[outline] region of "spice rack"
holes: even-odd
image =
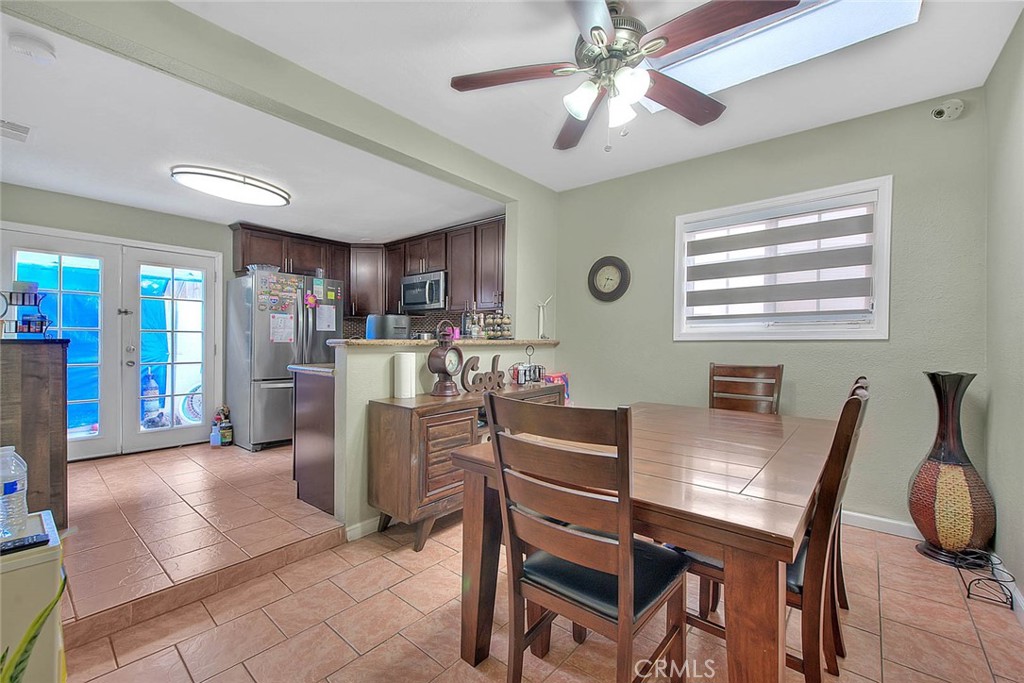
[[[48,330],[52,323],[40,310],[40,306],[46,295],[45,293],[16,291],[5,291],[0,293],[0,318],[3,324],[2,333],[7,334],[39,334],[46,337]],[[4,319],[11,308],[36,308],[36,313],[31,320],[24,321],[17,316],[11,320]]]

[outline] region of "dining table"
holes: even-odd
[[[785,678],[785,651],[786,566],[795,560],[812,515],[817,490],[837,424],[833,420],[652,403],[631,404],[631,448],[634,533],[724,561],[724,612],[728,628],[727,659],[728,680],[732,683],[779,683]],[[489,656],[502,532],[497,472],[491,443],[482,443],[453,450],[451,463],[464,470],[463,545],[463,589],[461,607],[461,658],[475,667]],[[533,652],[543,654],[544,644]]]

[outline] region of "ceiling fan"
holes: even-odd
[[[643,68],[644,59],[657,53],[668,54],[694,43],[798,5],[800,0],[712,0],[650,31],[641,21],[624,13],[623,2],[615,0],[567,0],[580,33],[575,50],[576,63],[563,62],[509,68],[452,77],[451,87],[461,92],[532,80],[586,73],[590,78],[562,99],[569,114],[554,144],[555,149],[564,150],[576,147],[601,103],[608,98],[609,127],[620,127],[637,116],[632,106],[645,97],[701,126],[717,119],[726,108],[722,103],[654,69]]]

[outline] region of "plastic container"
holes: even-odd
[[[28,513],[26,496],[27,486],[27,466],[25,462],[16,452],[14,446],[2,446],[0,450],[0,472],[2,472],[2,497],[0,497],[0,537],[16,537],[21,535],[24,531]]]
[[[220,430],[219,425],[215,423],[211,430],[209,442],[211,447],[221,447],[221,434]]]
[[[227,446],[232,445],[233,439],[233,427],[230,421],[224,420],[219,422],[220,442],[220,446]]]

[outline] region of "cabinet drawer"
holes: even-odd
[[[419,422],[420,445],[421,449],[418,477],[419,481],[419,505],[425,504],[454,493],[463,480],[463,471],[451,465],[451,450],[476,443],[477,410],[464,410],[451,413],[421,418]]]

